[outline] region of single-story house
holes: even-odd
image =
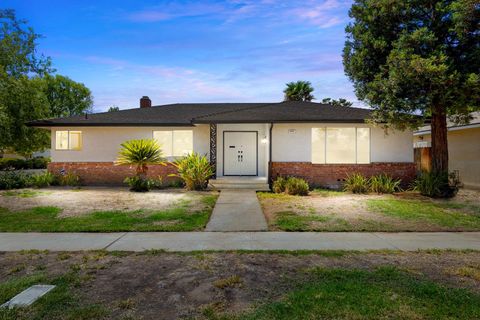
[[[141,97],[140,108],[31,122],[29,125],[49,129],[52,136],[50,172],[71,171],[79,175],[85,184],[121,184],[125,177],[133,174],[133,168],[114,165],[121,143],[129,139],[154,138],[159,142],[166,157],[171,160],[193,151],[207,156],[215,169],[217,181],[242,177],[252,177],[258,181],[270,181],[279,175],[303,177],[312,184],[332,187],[340,185],[349,173],[357,172],[369,175],[384,173],[401,178],[406,184],[416,176],[412,144],[412,131],[385,133],[382,128],[373,126],[364,121],[370,117],[370,110],[359,108],[330,106],[326,104],[306,102],[254,103],[187,103],[152,106],[149,97]],[[149,176],[167,175],[175,169],[171,166],[154,166],[149,169]]]
[[[456,173],[461,183],[467,188],[471,188],[480,189],[480,112],[473,112],[471,122],[465,125],[457,125],[450,121],[447,123],[448,131],[447,135],[449,156],[449,171]],[[431,142],[431,130],[430,126],[424,126],[414,133],[414,139],[415,157],[418,164],[423,170],[430,170]]]

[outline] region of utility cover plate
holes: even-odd
[[[9,307],[7,308],[22,307],[29,306],[41,297],[53,289],[56,285],[33,285],[25,290],[18,294],[10,300],[2,305],[0,307]]]

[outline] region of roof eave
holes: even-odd
[[[45,128],[52,127],[109,127],[192,127],[195,125],[191,123],[85,123],[77,122],[65,123],[61,123],[31,122],[26,124],[27,126],[32,127],[41,127]]]

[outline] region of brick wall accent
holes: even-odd
[[[123,181],[127,177],[135,175],[135,166],[117,166],[112,162],[52,162],[48,164],[48,170],[54,174],[59,174],[62,169],[68,172],[72,172],[80,177],[82,185],[124,185]],[[154,165],[148,166],[148,177],[157,179],[161,175],[164,182],[175,180],[175,177],[168,177],[169,174],[177,172],[173,166],[169,164],[168,166]]]
[[[348,174],[353,172],[360,173],[368,177],[374,175],[384,173],[396,178],[401,178],[403,186],[407,186],[416,178],[416,172],[415,163],[381,163],[359,164],[313,164],[309,162],[272,162],[272,180],[279,176],[294,176],[303,178],[313,185],[329,187],[340,187]]]

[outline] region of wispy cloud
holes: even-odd
[[[266,0],[260,1],[243,0],[239,1],[235,0],[231,0],[223,3],[195,2],[188,2],[181,4],[165,5],[148,7],[144,9],[127,14],[126,19],[135,22],[155,22],[175,19],[185,17],[193,17],[206,16],[215,17],[221,20],[225,23],[229,24],[251,18],[266,19],[276,23],[292,23],[292,17],[298,23],[307,23],[322,28],[329,28],[345,21],[339,17],[338,9],[342,9],[348,6],[351,1],[331,0],[289,1],[290,2]]]

